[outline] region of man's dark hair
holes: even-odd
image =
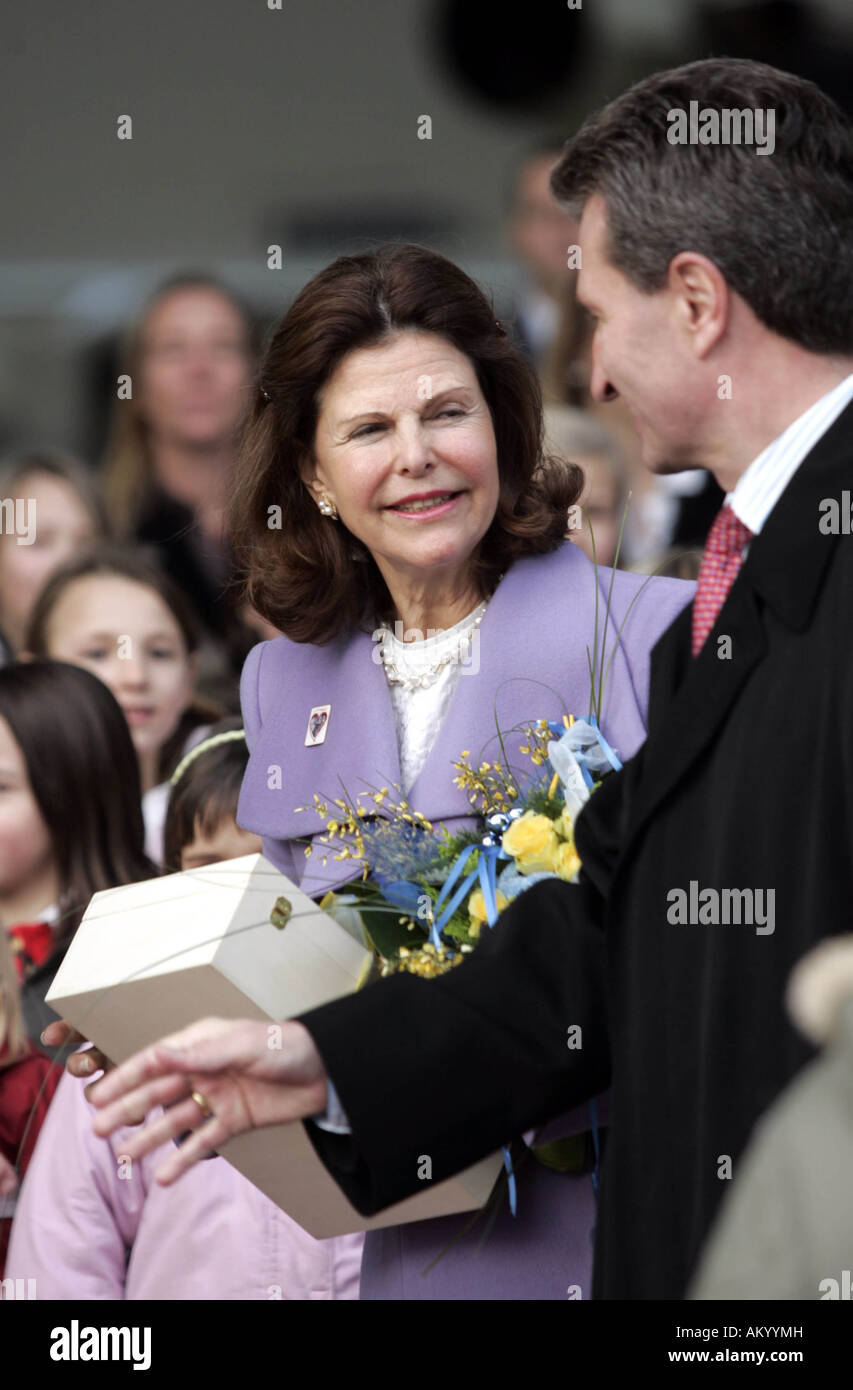
[[[722,58],[696,62],[646,78],[588,120],[567,144],[550,182],[555,197],[577,214],[590,195],[600,193],[607,207],[610,261],[640,290],[651,293],[663,288],[671,258],[683,250],[702,253],[717,265],[728,283],[769,329],[813,352],[846,354],[853,350],[853,126],[842,110],[813,83],[763,64],[739,59]],[[754,144],[670,144],[670,110],[688,111],[691,100],[702,108],[774,111],[775,143],[772,153],[759,155]]]

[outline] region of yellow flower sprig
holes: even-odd
[[[525,729],[524,733],[528,740],[526,744],[519,745],[519,751],[523,754],[528,755],[535,766],[543,766],[548,758],[548,743],[553,738],[546,720],[540,719],[536,724]]]
[[[367,877],[368,868],[365,856],[365,845],[360,823],[367,813],[344,798],[338,798],[328,801],[314,794],[313,805],[296,807],[297,812],[311,811],[324,822],[324,833],[317,837],[318,843],[330,851],[336,844],[341,847],[332,857],[337,860],[351,859],[363,865],[363,878]],[[305,850],[306,859],[312,855],[314,846],[308,845]],[[323,858],[324,866],[328,861],[328,853]],[[337,810],[331,811],[330,806]]]
[[[458,951],[444,945],[437,948],[430,942],[417,949],[399,948],[396,958],[382,958],[381,976],[385,977],[397,973],[410,973],[426,978],[433,978],[446,972],[461,963],[463,956],[471,951],[473,947],[463,944]]]
[[[519,792],[511,775],[499,762],[483,762],[475,767],[470,764],[470,752],[466,749],[452,765],[457,773],[453,780],[455,785],[467,793],[470,805],[482,814],[508,811],[518,798]]]
[[[378,808],[383,810],[392,820],[404,823],[427,832],[432,832],[433,826],[431,822],[419,812],[413,808],[405,798],[396,801],[392,796],[387,785],[377,790],[359,794],[371,799]],[[368,814],[362,809],[360,815]],[[394,791],[401,790],[395,786]]]
[[[324,832],[316,838],[329,851],[339,844],[340,848],[333,856],[336,861],[352,860],[362,865],[362,879],[366,880],[369,873],[369,864],[361,822],[371,813],[366,806],[359,806],[345,798],[324,800],[315,793],[312,806],[295,807],[298,812],[313,811],[324,823]],[[419,812],[413,809],[405,799],[396,800],[388,786],[359,793],[359,799],[367,798],[392,821],[401,822],[428,832],[433,830],[432,823]],[[309,845],[304,852],[309,858],[313,848]],[[324,866],[328,860],[327,853],[323,859]],[[337,808],[333,813],[329,807]]]

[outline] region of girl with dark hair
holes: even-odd
[[[200,739],[221,710],[193,693],[198,664],[199,635],[195,620],[182,594],[143,552],[104,547],[77,558],[54,573],[36,603],[27,637],[28,654],[53,657],[86,667],[108,685],[125,713],[138,759],[146,827],[146,852],[159,864],[162,860],[162,827],[168,793],[168,778],[187,749]]]
[[[118,1158],[132,1129],[105,1141],[92,1133],[93,1111],[80,1078],[64,1074],[18,1203],[9,1256],[10,1276],[36,1278],[39,1298],[80,1299],[357,1299],[362,1240],[358,1235],[315,1240],[219,1155],[199,1166],[187,1187],[170,1191],[152,1180],[163,1150],[123,1174]],[[214,726],[209,738],[190,752],[174,774],[165,830],[167,867],[180,872],[260,851],[260,839],[238,827],[234,816],[249,755],[239,720],[227,719]]]
[[[145,854],[137,761],[122,711],[105,685],[90,673],[63,662],[41,660],[0,669],[0,913],[14,951],[20,979],[22,1014],[27,1035],[37,1043],[43,1027],[57,1016],[44,1001],[67,946],[94,892],[151,877],[157,871]]]

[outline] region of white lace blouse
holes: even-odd
[[[420,773],[434,744],[462,672],[474,674],[478,668],[478,626],[486,607],[483,601],[468,615],[452,627],[419,641],[405,642],[387,627],[383,645],[386,655],[385,665],[395,722],[400,759],[402,791],[407,796]],[[393,679],[393,668],[406,680],[404,684]],[[444,663],[432,681],[430,675],[443,659]],[[415,683],[420,680],[429,681],[420,687]]]

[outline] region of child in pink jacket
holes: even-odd
[[[34,1279],[37,1299],[217,1300],[358,1299],[362,1234],[316,1241],[220,1156],[194,1167],[184,1184],[163,1188],[152,1177],[170,1148],[166,1145],[136,1162],[121,1159],[129,1128],[118,1130],[106,1140],[93,1135],[93,1109],[85,1098],[86,1081],[63,1073],[19,1196],[7,1261],[7,1278]],[[188,869],[258,851],[261,843],[235,824],[236,803],[248,754],[236,720],[223,721],[177,770],[166,823],[165,848],[167,867]]]

